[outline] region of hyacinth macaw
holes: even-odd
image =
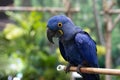
[[[65,60],[69,62],[70,65],[77,66],[82,65],[80,66],[91,67],[98,67],[98,61],[96,51],[96,45],[94,41],[89,35],[89,34],[78,27],[74,25],[74,24],[71,19],[67,17],[64,15],[58,15],[51,17],[48,21],[47,26],[48,30],[47,28],[47,36],[48,40],[52,43],[54,43],[53,41],[53,37],[57,37],[59,40],[59,48],[62,56]],[[99,80],[99,74],[91,74],[81,73],[82,76],[84,80]],[[69,65],[66,70],[67,72],[69,67],[70,69],[70,67]]]

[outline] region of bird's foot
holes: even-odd
[[[66,67],[65,71],[67,74],[70,70],[70,66],[71,68],[72,64],[68,64]]]
[[[82,65],[78,65],[77,68],[77,73],[80,74],[81,74],[80,69],[80,68],[84,67]]]

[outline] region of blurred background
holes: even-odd
[[[97,45],[97,50],[100,68],[110,68],[119,69],[120,67],[120,0],[0,0],[0,80],[79,80],[71,78],[71,74],[67,74],[64,72],[58,72],[56,69],[57,65],[61,64],[65,64],[65,66],[67,62],[64,61],[59,52],[57,40],[54,41],[56,41],[55,45],[53,45],[47,40],[46,35],[46,29],[47,20],[51,17],[55,15],[62,14],[66,15],[72,19],[75,24],[75,25],[79,26],[90,34],[92,38],[96,41]],[[101,75],[100,74],[101,80],[120,80],[120,76],[109,76]]]

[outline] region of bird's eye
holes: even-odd
[[[58,24],[58,27],[62,27],[62,23],[60,21]]]

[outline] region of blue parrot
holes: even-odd
[[[47,36],[48,40],[52,43],[54,43],[53,41],[53,37],[55,37],[59,39],[59,48],[62,56],[65,60],[69,62],[70,65],[67,67],[66,71],[68,71],[68,67],[69,69],[71,65],[74,66],[79,66],[78,68],[80,68],[80,66],[88,67],[94,67],[98,68],[99,67],[98,65],[98,61],[96,52],[97,52],[96,48],[96,44],[92,38],[91,38],[89,34],[78,27],[74,25],[74,24],[71,19],[67,17],[64,15],[58,15],[51,17],[48,21],[47,26],[48,30],[47,28]],[[82,76],[84,80],[99,80],[99,74],[93,74],[81,73]]]

